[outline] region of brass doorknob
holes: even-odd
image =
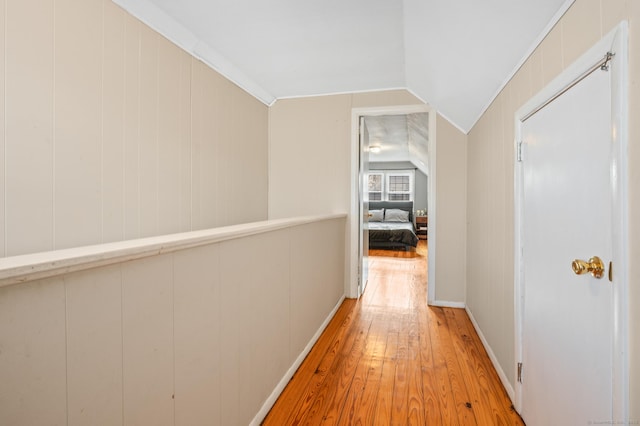
[[[572,267],[573,271],[576,275],[580,275],[588,273],[591,273],[592,276],[596,278],[601,278],[604,273],[604,263],[599,257],[595,256],[586,261],[577,259],[572,262]]]

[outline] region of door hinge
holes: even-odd
[[[517,363],[517,381],[520,383],[522,383],[522,372],[523,366],[521,362],[519,363]]]
[[[516,154],[517,158],[517,162],[522,162],[522,141],[518,141],[520,142],[517,142],[517,149],[516,147],[517,152]]]

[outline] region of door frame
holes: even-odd
[[[368,247],[369,243],[368,226],[368,217],[364,214],[368,212],[369,205],[365,200],[364,180],[369,170],[369,133],[367,129],[364,115],[358,117],[359,145],[359,151],[358,192],[359,240],[358,245],[359,270],[358,275],[358,297],[365,292],[368,281],[368,272],[369,268],[368,259]]]
[[[359,216],[359,159],[360,153],[359,130],[359,121],[361,116],[400,115],[423,112],[428,114],[429,128],[428,148],[429,152],[428,167],[429,172],[428,181],[428,193],[427,206],[429,214],[429,242],[428,265],[428,304],[435,299],[435,284],[436,234],[436,119],[435,110],[426,104],[418,104],[416,105],[407,105],[374,107],[352,108],[351,125],[351,147],[350,160],[351,166],[350,181],[350,215],[348,223],[348,251],[347,280],[348,286],[347,297],[354,298],[360,298],[358,268],[361,261],[359,253],[359,247],[361,220]]]
[[[515,127],[514,152],[518,153],[518,144],[522,137],[522,126],[524,117],[535,110],[581,75],[608,52],[615,52],[614,63],[608,72],[612,72],[611,111],[614,152],[611,160],[614,179],[612,215],[613,250],[612,255],[617,281],[613,291],[613,313],[614,317],[613,344],[613,420],[627,421],[629,414],[629,384],[628,373],[629,367],[628,344],[629,335],[628,314],[628,212],[627,198],[628,194],[627,160],[628,134],[628,22],[623,21],[543,89],[520,108],[515,115]],[[514,232],[515,268],[515,355],[516,363],[513,367],[517,379],[517,363],[521,362],[523,356],[524,286],[522,250],[523,246],[523,186],[524,180],[522,163],[516,160],[514,170],[515,227]],[[516,380],[515,387],[515,408],[519,413],[522,409],[522,384]]]

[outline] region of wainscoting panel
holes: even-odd
[[[175,369],[175,406],[176,424],[193,425],[201,425],[212,424],[211,419],[220,420],[221,410],[221,397],[223,390],[221,386],[220,348],[221,320],[221,307],[223,303],[221,296],[219,245],[210,245],[175,253],[174,258],[174,331]]]
[[[333,243],[346,231],[326,222],[320,222],[311,227],[298,227],[291,230],[291,329],[291,355],[294,359],[308,343],[308,336],[316,332],[327,316],[323,313],[331,311],[344,291],[338,271],[333,265],[339,264],[344,258],[344,248],[336,248]]]
[[[124,417],[127,424],[141,425],[145,424],[164,425],[172,425],[174,414],[173,390],[174,386],[173,297],[173,256],[169,254],[126,263],[122,267],[122,319],[123,363]]]
[[[167,236],[7,258],[0,265],[0,425],[66,424],[157,425],[246,425],[261,420],[300,362],[343,297],[345,215],[336,215],[246,224]]]
[[[123,419],[123,384],[122,303],[121,270],[119,266],[109,266],[102,268],[70,274],[64,277],[66,296],[67,349],[68,415],[70,425],[117,424]]]
[[[268,107],[119,7],[112,0],[86,0],[77,5],[75,0],[2,0],[1,6],[0,66],[0,256],[12,256],[267,220],[268,168]]]
[[[63,278],[53,278],[0,289],[0,425],[24,425],[67,424],[66,372],[65,290]]]
[[[5,256],[11,256],[54,249],[53,234],[53,160],[54,147],[53,142],[53,0],[38,0],[32,2],[8,1],[6,5],[5,28],[5,116],[3,120],[6,124],[5,139],[5,162],[0,165],[6,177],[5,222],[0,225],[5,227]]]
[[[222,322],[233,327],[224,327],[221,337],[221,346],[233,348],[227,355],[237,354],[223,357],[221,367],[223,372],[221,385],[224,390],[222,397],[222,424],[249,424],[255,413],[254,407],[261,405],[286,371],[291,363],[288,352],[289,340],[289,312],[290,308],[289,287],[290,258],[289,253],[289,230],[284,230],[277,235],[261,234],[222,243],[220,271],[222,280]],[[270,388],[256,388],[254,383],[270,383]],[[237,306],[243,306],[243,315],[238,315]]]
[[[102,199],[101,195],[102,175],[102,114],[101,107],[102,85],[102,50],[94,47],[102,44],[102,25],[95,25],[102,20],[102,4],[95,0],[84,1],[80,4],[73,0],[54,0],[54,41],[53,136],[52,142],[54,149],[52,160],[54,171],[53,179],[54,195],[54,249],[62,249],[102,242]],[[82,58],[82,66],[78,66],[78,58]]]

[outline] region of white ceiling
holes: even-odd
[[[414,113],[403,115],[392,115],[368,116],[364,118],[369,138],[368,142],[370,147],[377,146],[380,152],[369,151],[369,162],[408,162],[428,176],[428,141],[429,137],[428,124],[428,113]]]
[[[319,1],[275,0],[112,0],[171,40],[207,63],[268,105],[280,98],[400,88],[406,88],[438,111],[463,131],[467,132],[523,61],[574,0],[325,0]]]

